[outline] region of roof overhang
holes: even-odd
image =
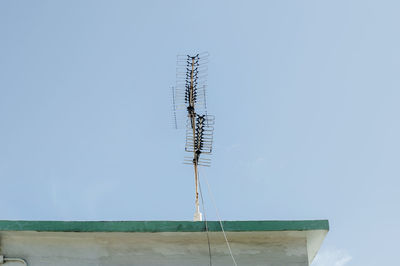
[[[74,246],[62,246],[66,243],[80,242],[98,249],[104,248],[105,243],[109,243],[116,249],[124,250],[126,257],[133,256],[132,250],[138,254],[147,254],[155,259],[167,257],[173,261],[190,254],[193,262],[207,253],[205,233],[206,229],[205,222],[177,221],[0,221],[0,236],[2,240],[2,250],[15,253],[25,254],[29,257],[29,243],[35,243],[40,246],[42,242],[44,246],[51,242],[53,247],[59,245],[64,251],[73,250]],[[288,261],[295,260],[308,262],[303,265],[310,264],[319,249],[325,236],[330,228],[327,220],[308,220],[306,221],[225,221],[221,222],[231,244],[234,255],[241,261],[241,265],[251,265],[252,260],[260,262],[270,259],[274,256],[281,256]],[[221,259],[220,265],[224,265],[223,259],[227,260],[226,253],[226,246],[219,221],[207,221],[215,260]],[[26,246],[20,245],[21,239]],[[144,246],[138,249],[138,243]],[[49,253],[42,256],[48,257]],[[158,265],[155,260],[153,265]],[[135,248],[129,249],[130,245]]]

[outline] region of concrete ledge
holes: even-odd
[[[208,225],[211,232],[205,234],[205,222],[177,221],[0,221],[0,243],[1,255],[22,258],[26,260],[30,266],[67,266],[71,265],[80,266],[97,266],[118,265],[122,266],[143,265],[155,266],[174,265],[186,265],[197,266],[208,265],[211,254],[213,264],[223,266],[232,266],[232,260],[218,221],[209,221]],[[222,222],[226,231],[233,254],[238,265],[301,266],[309,266],[319,249],[329,229],[328,220],[312,220],[310,221],[226,221]],[[211,248],[210,254],[207,244],[209,240]]]
[[[205,232],[205,222],[179,221],[18,221],[2,220],[0,223],[0,231],[26,231],[49,232]],[[298,221],[222,221],[225,231],[230,232],[274,231],[297,231],[320,230],[329,230],[329,225],[328,220],[302,220]],[[216,232],[221,231],[221,227],[218,221],[208,221],[209,231]]]

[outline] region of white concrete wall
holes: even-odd
[[[0,255],[25,258],[30,266],[71,266],[96,265],[100,266],[121,265],[209,265],[207,238],[205,233],[79,233],[67,232],[63,233],[47,232],[0,232]],[[308,266],[307,233],[303,231],[284,232],[228,232],[228,237],[238,265],[299,266]],[[210,234],[213,265],[233,265],[225,241],[221,232],[214,232]],[[5,266],[16,266],[21,264],[9,262]]]

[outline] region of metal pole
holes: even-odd
[[[194,221],[202,221],[202,216],[199,209],[198,188],[198,160],[197,162],[198,157],[196,153],[195,139],[196,135],[195,128],[196,130],[196,125],[194,107],[195,107],[194,98],[194,88],[193,79],[195,58],[192,58],[192,62],[191,67],[192,67],[191,76],[191,80],[189,94],[189,106],[191,107],[190,112],[190,116],[193,135],[193,147],[194,157],[193,161],[195,177],[195,203],[196,211],[194,215]]]

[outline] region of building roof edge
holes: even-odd
[[[0,231],[26,231],[49,232],[149,232],[153,233],[160,232],[205,232],[205,222],[179,221],[42,221],[0,220]],[[329,230],[329,224],[328,220],[287,220],[281,221],[275,220],[261,221],[222,221],[223,226],[225,231],[230,232],[272,231],[292,231]],[[207,221],[209,231],[221,232],[221,227],[219,221]]]

